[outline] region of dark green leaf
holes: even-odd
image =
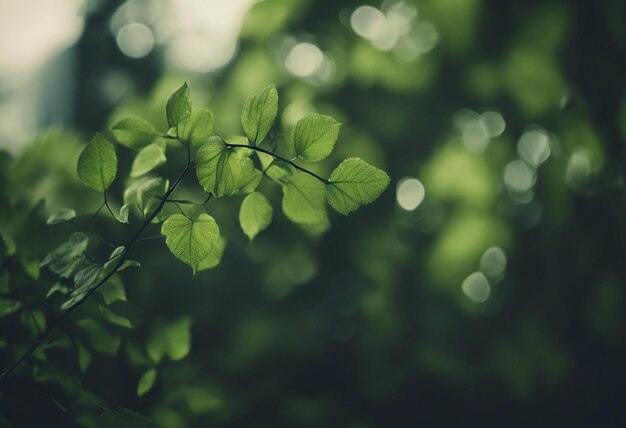
[[[10,314],[17,311],[21,307],[21,303],[20,302],[16,300],[6,299],[0,299],[0,317],[2,317]]]
[[[141,414],[128,409],[117,407],[113,407],[103,412],[98,419],[98,428],[147,428],[155,426],[152,420]]]
[[[58,274],[62,277],[67,278],[74,274],[83,262],[85,257],[84,253],[87,247],[89,239],[84,233],[76,232],[71,235],[67,242],[63,244],[48,254],[41,263],[41,267],[50,265],[50,270]]]

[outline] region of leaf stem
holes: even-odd
[[[276,154],[275,152],[268,150],[262,148],[255,145],[235,144],[225,143],[227,147],[233,148],[238,147],[250,149],[259,152],[264,153],[273,157],[292,166],[298,170],[306,173],[312,176],[320,181],[326,185],[330,183],[330,181],[305,168],[298,165],[293,161]]]
[[[104,244],[112,248],[116,248],[116,245],[113,244],[107,241],[95,232],[91,227],[80,224],[72,220],[68,222],[68,223],[73,225],[88,232],[97,239]]]
[[[0,374],[0,384],[4,381],[29,357],[42,345],[50,334],[91,296],[98,288],[109,280],[117,271],[127,259],[130,251],[133,246],[139,239],[146,228],[163,208],[168,198],[178,186],[186,174],[193,166],[193,162],[188,162],[183,170],[168,191],[167,191],[157,207],[145,220],[140,228],[130,239],[118,261],[112,270],[106,275],[92,288],[87,292],[84,298],[78,301],[64,311],[55,321],[51,323],[39,337],[16,362]]]

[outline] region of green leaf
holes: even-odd
[[[188,218],[181,214],[175,214],[166,219],[162,226],[161,232],[166,238],[166,244],[170,250],[177,258],[190,266],[195,274],[199,264],[211,251],[219,238],[219,229],[214,219],[207,214],[202,214],[195,220]]]
[[[264,139],[271,128],[277,115],[278,107],[278,94],[275,85],[270,85],[255,94],[248,97],[244,103],[241,118],[242,126],[247,137],[255,144],[260,144]]]
[[[190,91],[186,82],[180,87],[174,93],[170,95],[169,99],[167,100],[166,109],[167,120],[170,127],[175,127],[184,120],[190,117],[192,109],[191,104]]]
[[[246,158],[241,161],[242,169],[239,181],[238,188],[238,193],[249,193],[253,192],[260,183],[262,176],[262,172],[255,168],[252,159]]]
[[[78,269],[85,259],[84,253],[87,247],[89,239],[84,233],[76,232],[71,235],[66,243],[63,244],[48,254],[41,263],[41,267],[49,265],[51,271],[56,273],[65,278],[70,277]]]
[[[320,161],[329,155],[332,151],[337,140],[341,124],[331,117],[318,114],[310,114],[298,121],[292,133],[292,138],[297,156],[307,161],[314,162]]]
[[[133,327],[132,323],[125,317],[114,312],[106,306],[102,306],[99,308],[99,312],[103,317],[103,318],[113,324],[126,328],[132,329]]]
[[[121,223],[128,223],[129,214],[130,210],[130,206],[129,204],[126,204],[122,205],[119,211],[119,214],[115,216],[116,220]]]
[[[69,293],[69,289],[61,284],[62,283],[57,282],[49,289],[46,295],[47,299],[51,296],[56,292],[58,292],[62,294],[67,294]]]
[[[255,192],[248,195],[242,202],[239,214],[239,220],[243,231],[249,238],[252,241],[257,234],[265,229],[271,224],[273,211],[271,206],[265,197],[265,196],[257,192]]]
[[[221,237],[220,238],[211,251],[208,256],[207,256],[200,262],[198,266],[197,271],[201,271],[210,269],[215,267],[220,264],[225,249],[226,243],[225,239]]]
[[[196,172],[200,184],[207,193],[211,193],[217,197],[234,194],[237,190],[239,185],[242,167],[242,161],[235,151],[227,147],[220,137],[211,137],[208,142],[197,151]]]
[[[79,343],[77,346],[77,356],[79,367],[82,372],[85,372],[89,366],[91,362],[92,357],[90,352],[83,346]]]
[[[134,178],[141,176],[164,164],[166,162],[165,151],[165,142],[157,142],[144,147],[139,151],[132,164],[130,176]]]
[[[157,371],[154,369],[150,369],[143,374],[140,379],[137,386],[137,396],[140,397],[146,394],[153,386],[156,380],[157,376]]]
[[[118,407],[114,407],[104,411],[98,418],[98,428],[147,428],[155,426],[153,421],[140,413],[127,409]]]
[[[62,209],[55,213],[54,213],[47,219],[46,224],[48,225],[52,225],[60,223],[69,221],[76,217],[76,212],[72,209]]]
[[[77,173],[81,181],[89,187],[96,191],[103,193],[107,190],[115,178],[117,171],[117,158],[114,146],[103,136],[98,132],[88,145],[84,148],[79,156],[77,164]]]
[[[21,303],[20,302],[16,300],[6,299],[0,299],[0,317],[3,317],[17,311],[21,307]]]
[[[136,199],[138,209],[144,216],[148,215],[159,206],[160,202],[158,197],[162,196],[166,193],[169,186],[168,181],[158,177],[147,181],[141,186],[137,192]]]
[[[260,161],[262,170],[266,171],[274,161],[275,159],[274,157],[266,153],[261,152],[257,150],[256,154]]]
[[[130,117],[117,122],[112,128],[112,133],[119,144],[132,149],[138,149],[153,143],[156,138],[160,136],[159,132],[155,128],[152,124],[142,119],[134,117]]]
[[[289,177],[287,183],[283,187],[283,191],[284,195],[282,203],[283,211],[288,218],[295,223],[306,224],[328,223],[325,202],[325,193],[324,184],[310,175],[302,172],[298,172]]]
[[[332,173],[329,179],[329,183],[326,187],[326,193],[329,204],[337,211],[342,214],[346,215],[358,209],[361,205],[370,203],[376,200],[389,184],[390,180],[389,176],[383,171],[368,164],[364,161],[358,158],[348,158],[341,163]]]
[[[133,260],[125,260],[118,270],[118,272],[119,272],[128,268],[133,267],[141,267],[141,266],[140,262]]]
[[[114,275],[105,283],[100,287],[97,290],[103,297],[106,304],[109,305],[116,301],[127,301],[124,285],[118,276]]]
[[[121,339],[119,335],[112,333],[106,329],[99,323],[92,319],[86,318],[76,321],[76,323],[79,327],[86,331],[94,350],[105,355],[112,356],[118,352],[121,344]]]
[[[77,302],[86,297],[87,293],[99,283],[100,279],[100,274],[102,271],[102,266],[95,263],[90,263],[77,272],[74,278],[74,288],[70,294],[70,299],[61,306],[61,309],[66,309],[72,306]]]
[[[183,143],[192,145],[193,146],[200,146],[208,141],[213,133],[213,117],[212,113],[204,109],[194,109],[190,116],[183,120],[178,125],[178,137]]]
[[[155,330],[149,339],[147,345],[147,352],[150,358],[156,363],[160,362],[163,356],[166,355],[172,360],[179,360],[183,358],[189,353],[191,346],[191,335],[190,331],[191,325],[191,319],[186,317],[160,328]]]
[[[278,165],[272,165],[266,170],[266,175],[271,179],[279,183],[286,184],[288,180],[291,173],[288,169]]]

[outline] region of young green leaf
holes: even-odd
[[[149,428],[154,426],[154,422],[150,419],[139,413],[128,409],[118,407],[114,407],[104,411],[99,417],[97,426],[100,428]]]
[[[76,217],[76,212],[72,209],[62,209],[55,213],[54,213],[47,219],[46,224],[49,225],[53,225],[58,223],[67,222],[71,220]]]
[[[292,138],[295,150],[297,156],[307,161],[314,162],[322,160],[331,153],[337,140],[341,124],[331,117],[318,114],[310,114],[299,120],[296,125],[292,133]]]
[[[161,232],[166,238],[166,244],[170,250],[177,258],[190,266],[195,274],[197,268],[199,264],[211,251],[219,238],[219,229],[214,219],[207,214],[201,214],[196,220],[188,218],[181,214],[175,214],[166,219],[162,226]]]
[[[193,146],[199,146],[207,142],[213,133],[213,117],[212,113],[204,109],[194,109],[190,116],[182,120],[178,125],[178,138],[185,144],[190,144]]]
[[[85,372],[89,366],[91,362],[91,357],[92,359],[91,353],[83,346],[79,344],[77,346],[77,356],[79,367],[82,372]]]
[[[337,211],[342,214],[346,215],[358,209],[361,205],[370,203],[376,200],[389,184],[390,180],[389,176],[383,171],[368,164],[364,161],[358,158],[348,158],[341,163],[331,174],[326,190],[327,199],[330,205]]]
[[[154,369],[150,369],[144,373],[141,377],[138,383],[137,390],[137,396],[140,397],[144,395],[152,389],[157,377],[157,371]]]
[[[166,192],[169,186],[168,181],[159,177],[147,181],[137,190],[136,201],[139,211],[145,216],[151,213],[158,206],[160,202],[158,198],[159,196],[163,196]]]
[[[85,258],[84,253],[87,247],[89,239],[84,233],[77,232],[72,234],[66,242],[48,254],[41,263],[41,267],[50,265],[50,270],[65,278],[70,278],[83,262]]]
[[[117,158],[114,147],[106,138],[98,132],[88,145],[82,151],[78,159],[77,166],[77,172],[80,179],[89,187],[101,193],[105,192],[114,180],[117,172]]]
[[[308,224],[328,223],[325,202],[325,193],[324,184],[310,175],[302,172],[298,172],[289,177],[287,183],[283,187],[283,191],[284,195],[282,203],[283,211],[288,218],[295,223]]]
[[[200,184],[206,192],[218,197],[235,193],[239,187],[242,165],[241,159],[235,151],[227,147],[220,137],[211,137],[208,142],[201,147],[197,153],[196,168],[196,173]]]
[[[166,162],[165,151],[165,143],[161,141],[149,145],[143,148],[139,151],[132,164],[130,176],[134,178],[141,176],[164,164]]]
[[[118,122],[111,128],[114,136],[118,143],[126,147],[133,149],[138,149],[144,147],[153,143],[156,138],[160,136],[160,134],[152,124],[142,119],[134,117],[129,117]]]
[[[257,192],[255,192],[248,195],[242,202],[239,214],[239,220],[243,231],[249,238],[252,241],[257,234],[265,229],[271,224],[273,211],[271,206],[265,197],[265,196]]]
[[[225,249],[226,243],[225,239],[221,236],[220,238],[211,251],[199,264],[196,271],[201,271],[210,269],[219,265],[220,263]]]
[[[241,118],[242,126],[247,137],[255,144],[260,144],[266,136],[270,129],[277,115],[278,107],[278,94],[275,85],[269,85],[257,93],[246,98],[243,107]]]
[[[185,82],[184,84],[173,93],[172,93],[167,101],[166,108],[166,112],[168,123],[170,127],[175,127],[184,120],[190,117],[192,112],[190,92],[188,85]]]
[[[115,216],[115,218],[118,222],[123,223],[128,223],[129,213],[130,209],[130,205],[129,204],[125,204],[123,205],[122,205],[119,211],[119,214]]]

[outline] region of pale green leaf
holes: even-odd
[[[285,184],[288,180],[291,173],[288,169],[278,165],[270,165],[266,171],[266,175],[271,179],[279,183]]]
[[[167,325],[160,327],[154,330],[148,341],[146,349],[148,354],[152,361],[156,363],[160,362],[163,356],[166,355],[172,360],[179,360],[185,357],[189,352],[191,348],[191,319],[186,317]]]
[[[115,179],[117,171],[117,158],[114,146],[103,136],[99,132],[82,151],[78,159],[77,166],[77,173],[80,179],[89,187],[103,194]]]
[[[271,224],[273,211],[271,206],[263,194],[255,192],[248,195],[242,202],[239,214],[239,220],[243,231],[249,238],[252,241],[257,234],[265,229]]]
[[[201,271],[210,269],[215,267],[219,265],[221,261],[225,249],[226,243],[224,238],[220,237],[220,238],[211,251],[198,265],[197,271]]]
[[[277,115],[278,107],[278,94],[275,85],[269,85],[257,93],[246,98],[243,107],[241,118],[242,126],[247,137],[255,144],[260,144],[264,139],[271,128]]]
[[[274,162],[275,158],[269,154],[258,151],[257,150],[256,154],[260,161],[262,170],[267,170],[273,162]]]
[[[141,266],[140,262],[133,260],[125,260],[118,270],[118,272],[119,272],[128,268],[133,267],[139,267]]]
[[[55,293],[58,292],[65,295],[69,293],[69,289],[61,284],[62,283],[57,282],[49,289],[46,295],[47,299]]]
[[[212,113],[204,109],[194,109],[189,117],[181,121],[178,125],[178,137],[183,143],[192,145],[193,146],[199,146],[207,142],[213,133],[213,117]]]
[[[370,203],[376,200],[389,184],[390,180],[389,176],[383,171],[366,163],[366,162],[358,158],[347,158],[330,174],[329,183],[326,187],[327,200],[331,206],[340,213],[346,215],[358,209],[361,205]]]
[[[253,162],[250,158],[246,158],[241,161],[242,169],[239,181],[238,188],[238,192],[244,194],[253,192],[259,184],[262,178],[262,172],[255,168]]]
[[[159,196],[160,198],[166,193],[169,186],[168,181],[160,177],[151,179],[142,184],[136,195],[136,201],[139,211],[145,216],[149,215],[152,212],[159,206],[160,202]]]
[[[201,214],[196,220],[188,218],[181,214],[174,214],[164,221],[160,232],[166,237],[166,244],[175,257],[187,264],[191,267],[194,273],[200,263],[211,251],[219,238],[219,229],[214,219],[207,214]]]
[[[167,121],[170,127],[177,127],[179,123],[191,116],[192,109],[191,104],[190,91],[186,82],[184,84],[173,93],[172,93],[167,101],[166,108]]]
[[[153,386],[156,380],[157,376],[157,371],[154,369],[150,369],[143,374],[139,380],[137,387],[137,396],[140,397],[146,394]]]
[[[130,176],[134,178],[145,174],[162,165],[166,162],[165,149],[165,142],[156,142],[141,149],[136,156],[132,164]]]
[[[0,317],[2,317],[10,314],[17,311],[21,307],[21,303],[20,302],[16,300],[6,299],[0,299]]]
[[[153,143],[160,135],[153,125],[142,119],[134,117],[130,117],[117,122],[112,128],[112,133],[119,144],[132,149],[138,149]]]
[[[128,223],[130,209],[130,205],[129,204],[125,204],[120,207],[119,214],[118,213],[115,217],[118,222],[123,223]]]
[[[311,176],[303,172],[298,172],[289,177],[287,183],[283,187],[283,191],[284,195],[282,203],[283,210],[286,216],[293,222],[303,224],[309,224],[328,223],[325,202],[325,191],[323,183]]]
[[[196,170],[197,176],[200,184],[207,193],[211,193],[217,197],[234,194],[239,187],[242,165],[241,159],[234,150],[227,147],[220,137],[211,137],[209,141],[200,148],[197,153]]]
[[[66,242],[48,254],[41,263],[41,267],[49,265],[51,271],[56,273],[65,278],[70,277],[78,269],[85,259],[84,253],[87,247],[89,239],[84,233],[78,232],[72,234]]]
[[[62,209],[55,213],[54,213],[47,219],[46,224],[49,225],[53,225],[58,223],[67,222],[71,220],[76,217],[76,212],[72,209]]]
[[[331,117],[318,114],[310,114],[298,121],[292,133],[292,138],[297,156],[307,161],[314,162],[322,160],[331,153],[337,140],[341,124]]]

